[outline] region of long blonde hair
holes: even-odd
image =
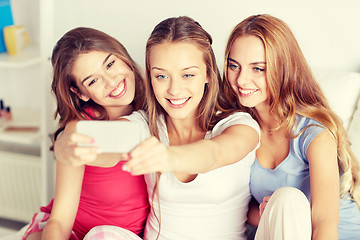
[[[153,48],[158,45],[164,43],[178,43],[183,42],[190,43],[197,47],[202,52],[206,67],[208,82],[205,87],[204,94],[198,106],[196,114],[197,122],[201,130],[206,131],[211,130],[218,121],[223,118],[238,110],[227,103],[219,91],[219,87],[221,83],[221,76],[216,63],[215,55],[212,48],[212,36],[204,30],[199,23],[189,17],[181,16],[166,19],[156,25],[149,38],[146,45],[146,55],[145,59],[146,73],[146,107],[149,120],[149,127],[151,134],[159,138],[158,121],[161,115],[166,117],[166,112],[157,101],[152,87],[151,80],[150,54]],[[159,197],[159,189],[158,184],[160,177],[160,173],[157,173],[151,204],[154,205],[154,198],[155,194]],[[161,212],[158,217],[154,210],[154,214],[161,229]],[[157,239],[161,233],[159,228]],[[158,207],[160,208],[159,198],[158,200]]]
[[[286,23],[279,19],[269,15],[253,15],[244,20],[235,27],[231,34],[226,47],[224,70],[224,79],[223,90],[228,101],[234,102],[239,109],[249,112],[258,121],[258,114],[254,108],[247,108],[241,105],[227,78],[227,61],[229,57],[231,47],[236,39],[242,36],[251,35],[259,38],[263,42],[265,49],[267,69],[266,74],[269,92],[270,113],[280,122],[279,128],[285,128],[289,137],[294,137],[292,130],[296,120],[295,118],[297,114],[316,120],[325,126],[331,133],[337,141],[337,155],[338,163],[341,173],[340,197],[344,197],[350,195],[351,199],[355,201],[360,209],[359,176],[359,163],[350,148],[350,144],[348,137],[341,120],[331,109],[328,102],[314,77],[292,32]]]
[[[221,83],[221,76],[216,63],[215,55],[212,48],[212,36],[204,30],[199,23],[189,17],[181,16],[166,19],[159,23],[153,30],[146,44],[146,64],[146,101],[149,120],[149,125],[150,131],[154,136],[158,137],[158,130],[157,123],[160,115],[166,115],[166,113],[154,97],[154,92],[151,84],[150,65],[150,55],[153,48],[158,45],[166,42],[173,43],[185,42],[193,44],[201,51],[203,52],[203,56],[206,66],[207,72],[207,76],[209,80],[205,87],[205,91],[197,109],[196,115],[200,129],[206,131],[211,130],[218,120],[231,113],[239,110],[229,107],[231,106],[224,101],[219,101],[224,98],[219,94],[219,86]],[[219,110],[223,114],[216,114]]]

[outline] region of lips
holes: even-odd
[[[248,89],[238,88],[238,90],[241,96],[250,96],[254,94],[260,90],[258,89]]]
[[[126,91],[126,88],[125,79],[124,79],[120,82],[119,83],[115,89],[110,92],[108,96],[114,98],[118,98],[124,95]]]
[[[167,100],[170,104],[172,107],[176,108],[180,108],[184,106],[188,101],[190,98],[189,96],[188,98],[184,98],[172,99],[167,99]]]

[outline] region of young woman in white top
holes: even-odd
[[[123,168],[135,175],[146,174],[145,176],[152,208],[145,231],[145,239],[245,239],[244,235],[247,209],[250,198],[249,184],[250,168],[255,158],[255,151],[259,145],[259,129],[257,123],[247,114],[230,108],[219,91],[221,80],[211,45],[213,39],[197,22],[188,17],[178,17],[164,20],[155,27],[147,43],[146,50],[146,69],[147,81],[146,92],[147,114],[136,112],[126,118],[140,124],[143,134],[148,136],[153,135],[127,154],[123,154],[122,159],[130,158]],[[78,158],[76,150],[86,152],[86,148],[74,147],[70,157],[62,153],[55,142],[56,157],[82,165]],[[59,146],[66,146],[68,137],[79,140],[86,138],[68,130],[60,138]],[[116,231],[115,227],[101,226],[88,233],[88,240],[100,231]]]

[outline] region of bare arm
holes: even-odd
[[[72,230],[76,215],[79,203],[81,191],[82,182],[84,174],[84,166],[79,167],[75,167],[65,163],[57,161],[56,170],[56,185],[54,202],[51,215],[48,222],[47,222],[42,235],[42,240],[55,240],[59,239],[65,240],[69,239]]]
[[[206,172],[220,167],[234,163],[244,158],[250,152],[255,149],[259,141],[259,135],[255,129],[246,125],[233,125],[225,130],[223,133],[209,140],[202,140],[188,144],[176,146],[166,147],[154,137],[153,137],[142,143],[132,151],[130,153],[132,159],[126,163],[125,168],[133,174],[138,175],[158,171],[164,172],[173,171],[188,173],[190,174]]]
[[[328,131],[324,131],[317,135],[313,140],[309,146],[307,152],[307,156],[309,160],[311,187],[311,210],[313,233],[312,239],[318,240],[319,239],[338,239],[339,200],[339,172],[337,160],[337,146],[335,140]]]

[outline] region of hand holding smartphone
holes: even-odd
[[[85,120],[77,122],[76,127],[78,133],[89,136],[95,139],[94,143],[88,144],[81,144],[81,146],[88,146],[99,147],[103,153],[124,153],[128,152],[141,142],[141,135],[139,126],[134,122],[118,120],[120,121],[112,121]]]

